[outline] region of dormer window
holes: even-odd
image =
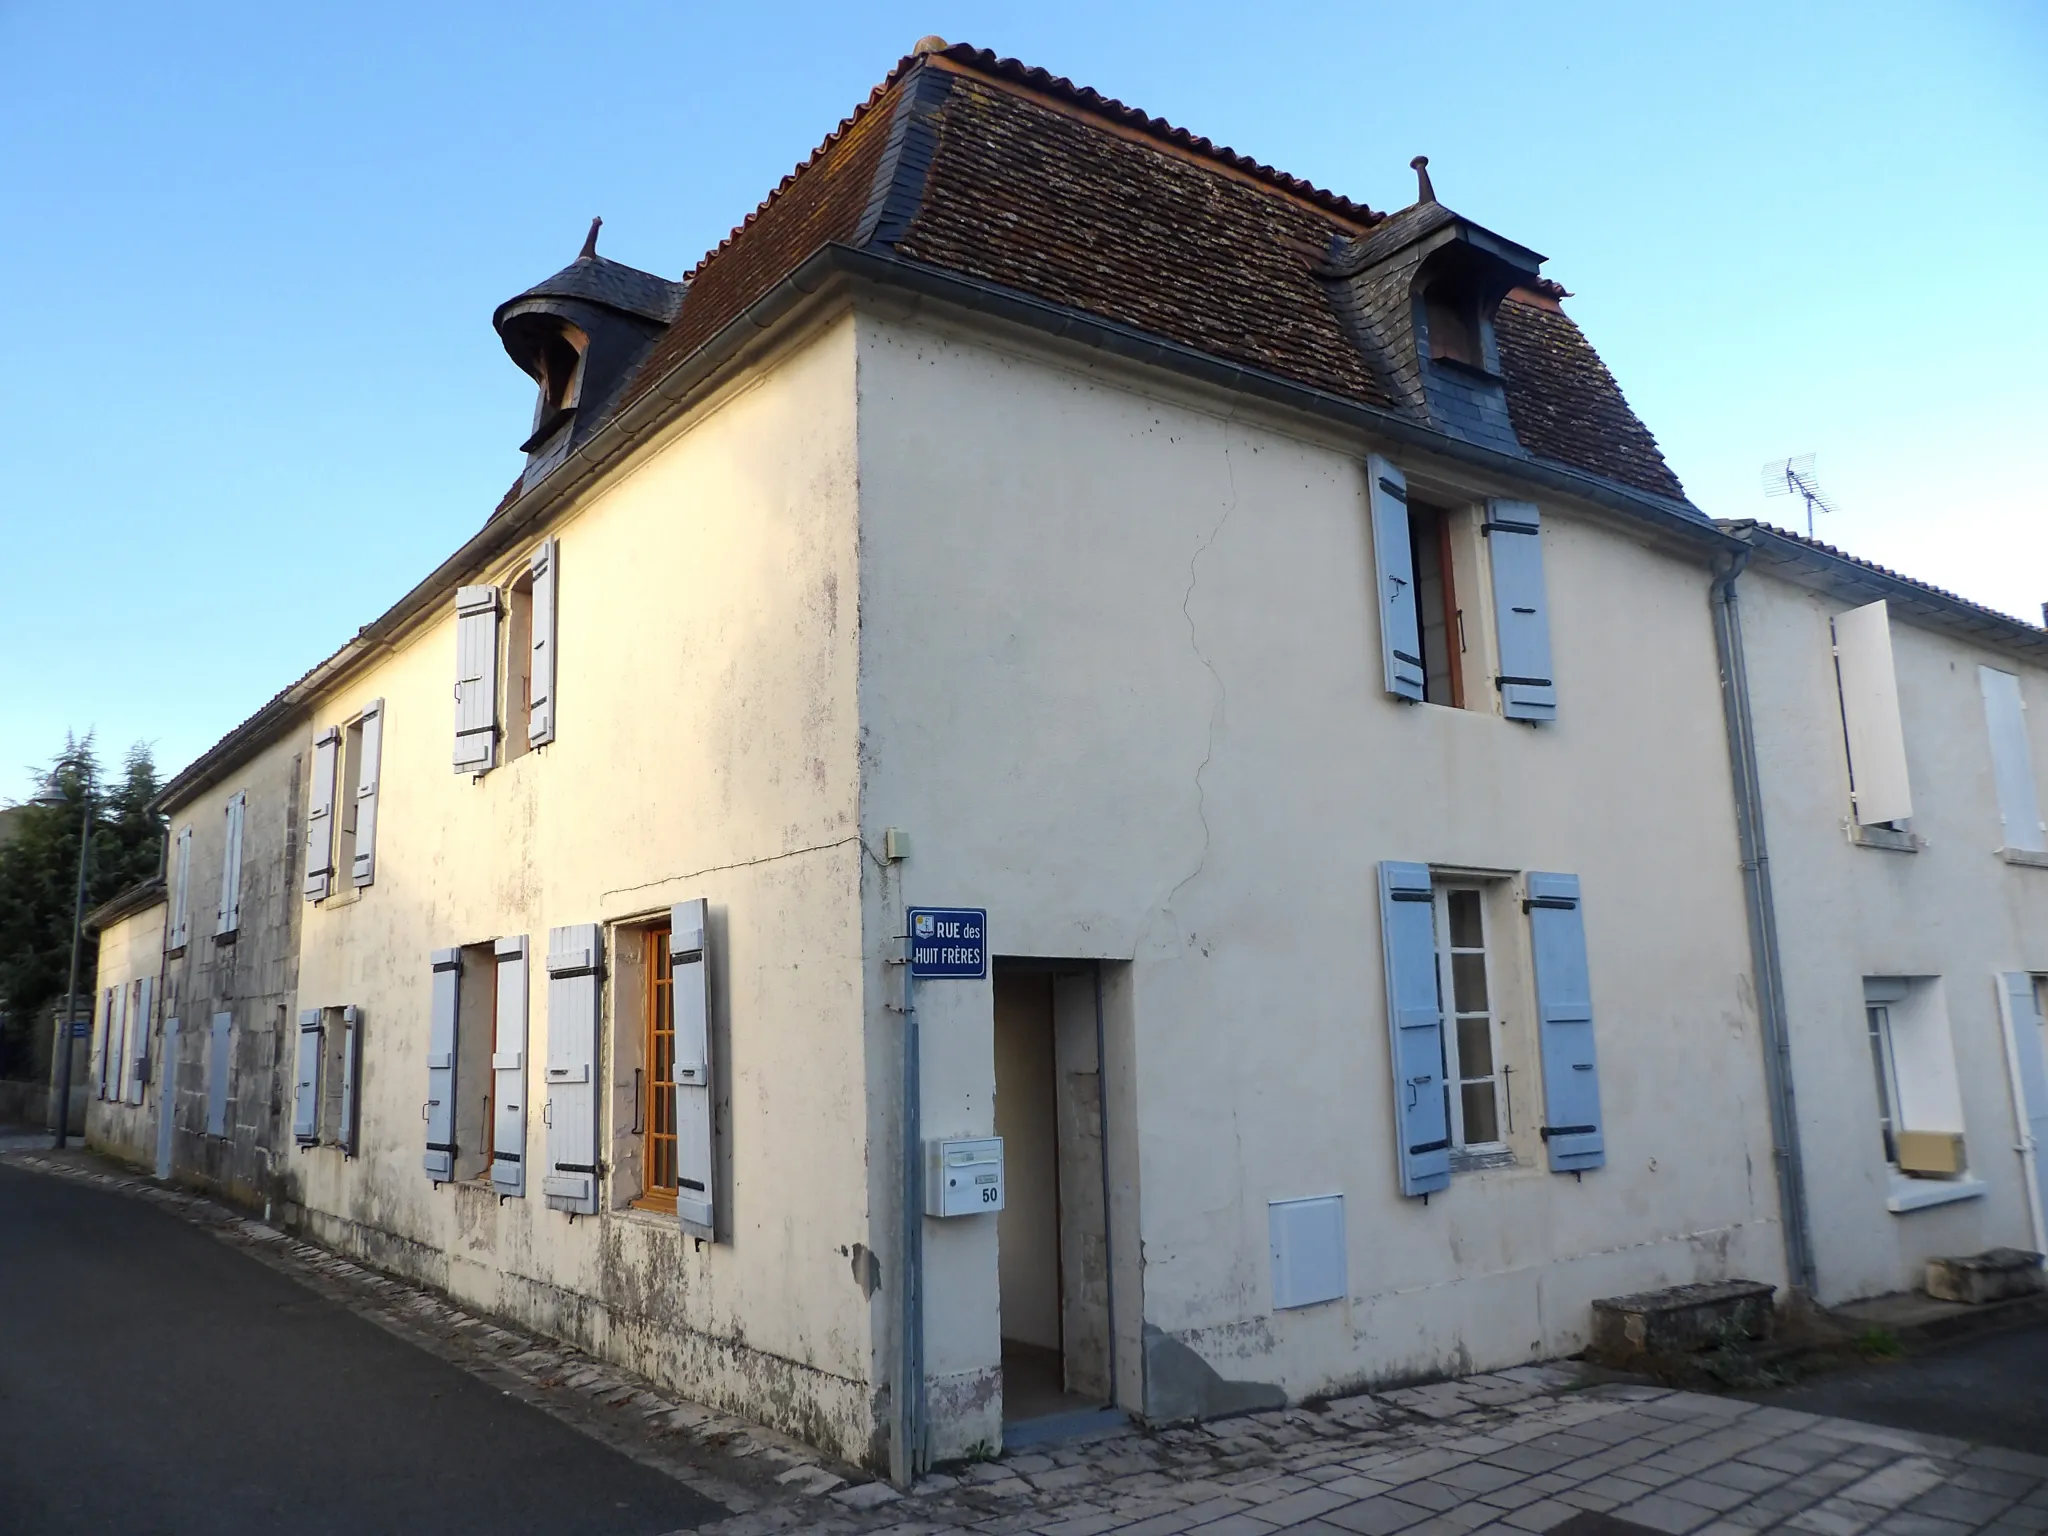
[[[539,387],[533,430],[522,451],[532,452],[546,442],[567,420],[575,410],[581,394],[587,337],[580,329],[565,324],[541,341],[535,358]]]
[[[1437,361],[1448,361],[1484,370],[1486,366],[1478,304],[1474,296],[1454,285],[1440,281],[1430,285],[1423,297],[1430,359]]]

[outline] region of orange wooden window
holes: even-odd
[[[673,986],[669,926],[645,930],[645,967],[647,983],[644,1059],[646,1063],[646,1096],[643,1204],[673,1210],[677,1189],[677,1137],[675,1115]]]

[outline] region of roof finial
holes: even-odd
[[[1418,180],[1418,203],[1433,203],[1437,200],[1427,168],[1429,163],[1427,155],[1419,155],[1410,160],[1411,168],[1415,170]]]
[[[921,37],[913,46],[912,53],[913,57],[920,57],[928,54],[945,52],[950,46],[944,38],[935,34]]]
[[[596,248],[599,231],[603,221],[601,217],[594,217],[585,241],[579,254],[579,259],[594,258],[597,253]]]

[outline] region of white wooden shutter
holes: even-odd
[[[316,739],[306,829],[306,852],[303,894],[308,900],[319,901],[331,894],[334,869],[334,817],[341,736],[339,729],[330,727]]]
[[[526,1068],[529,974],[526,936],[499,938],[496,943],[496,1019],[492,1064],[494,1073],[491,1184],[501,1195],[524,1196],[524,1139],[528,1074]]]
[[[2011,1090],[2035,1251],[2048,1251],[2048,1193],[2040,1163],[2042,1148],[2048,1144],[2048,1042],[2045,1038],[2039,990],[2032,974],[2016,971],[1997,976],[2000,1009],[2005,1035]]]
[[[145,1084],[149,1081],[152,1040],[152,1018],[154,1003],[154,977],[143,977],[136,984],[136,1000],[129,1027],[128,1049],[131,1066],[128,1101],[139,1106],[143,1101]]]
[[[1443,1022],[1435,947],[1434,891],[1427,865],[1384,860],[1380,866],[1382,935],[1386,972],[1397,1162],[1403,1195],[1420,1197],[1448,1187],[1450,1181],[1448,1104],[1444,1079]]]
[[[1872,825],[1910,818],[1912,805],[1887,603],[1880,601],[1836,615],[1833,625],[1841,709],[1846,736],[1855,818],[1860,825]]]
[[[596,924],[582,924],[550,929],[548,963],[549,987],[546,1125],[548,1129],[548,1167],[542,1182],[548,1206],[573,1213],[595,1214],[598,1209],[598,1186],[595,1077],[600,973],[600,932]]]
[[[1485,527],[1491,567],[1500,673],[1496,676],[1504,717],[1529,721],[1549,721],[1557,715],[1539,510],[1533,502],[1496,499],[1489,501]]]
[[[208,1099],[207,1135],[224,1138],[228,1133],[229,1074],[230,1070],[233,1019],[231,1011],[213,1015],[208,1051],[207,1085]]]
[[[114,989],[114,1009],[110,1022],[107,1052],[107,1099],[118,1102],[126,1098],[129,1064],[127,1046],[128,1025],[132,1002],[132,983],[126,983]]]
[[[2017,675],[1980,665],[1979,676],[1989,730],[1994,777],[2003,831],[2003,846],[2010,849],[2037,852],[2048,851],[2048,829],[2044,829],[2037,783],[2035,778],[2027,732],[2026,709]]]
[[[357,888],[373,883],[375,870],[375,846],[383,721],[383,699],[377,699],[362,715],[358,781],[354,789],[356,812],[352,882]]]
[[[1402,472],[1386,459],[1374,454],[1366,461],[1385,690],[1396,697],[1419,702],[1424,698],[1425,678],[1405,482]]]
[[[230,798],[225,807],[225,830],[217,934],[227,934],[238,930],[243,834],[247,796],[244,790]]]
[[[428,1053],[428,1095],[423,1115],[426,1125],[424,1169],[436,1183],[452,1180],[455,1149],[456,1070],[461,956],[459,948],[433,951]]]
[[[490,586],[464,586],[457,591],[457,662],[455,692],[456,719],[453,764],[457,772],[482,773],[496,764],[497,708],[498,590]]]
[[[173,841],[175,872],[172,884],[172,904],[167,930],[167,949],[182,949],[188,942],[188,905],[192,828],[188,825],[178,829]]]
[[[1604,1136],[1580,882],[1575,875],[1532,872],[1528,877],[1528,898],[1536,987],[1540,1049],[1545,1089],[1546,1123],[1542,1131],[1552,1172],[1577,1172],[1605,1165]]]
[[[531,642],[528,733],[530,746],[538,747],[554,740],[555,722],[558,542],[548,537],[534,552],[531,559]]]
[[[336,1142],[346,1156],[353,1156],[357,1150],[362,1046],[362,1014],[360,1008],[349,1006],[342,1009],[342,1037],[339,1123],[336,1132]]]
[[[697,899],[672,906],[670,938],[671,957],[678,1217],[685,1232],[707,1239],[715,1238],[715,1109],[709,1021],[708,951],[705,900]]]
[[[322,1012],[317,1008],[300,1011],[297,1042],[293,1129],[296,1142],[302,1146],[318,1142],[320,1070],[322,1051]]]

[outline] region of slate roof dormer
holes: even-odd
[[[1537,289],[1544,257],[1458,215],[1436,201],[1424,157],[1417,157],[1419,201],[1384,220],[1363,237],[1338,244],[1320,271],[1357,342],[1396,404],[1446,434],[1507,452],[1526,453],[1512,423],[1495,319],[1504,298],[1515,289]]]
[[[679,315],[686,285],[611,260],[595,253],[600,219],[594,220],[579,257],[567,267],[498,307],[492,321],[510,358],[540,386],[531,432],[522,448],[528,457],[520,488],[535,484],[605,419],[620,390],[658,338]]]

